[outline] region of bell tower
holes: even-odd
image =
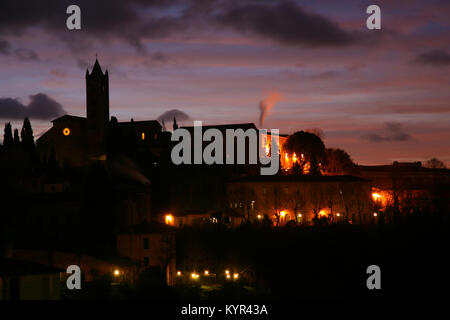
[[[86,98],[87,120],[87,135],[89,150],[89,154],[94,157],[98,157],[105,154],[107,130],[109,119],[109,85],[108,72],[106,69],[104,74],[96,57],[94,66],[91,73],[86,69]]]

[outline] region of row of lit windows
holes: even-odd
[[[64,136],[69,136],[71,133],[70,129],[66,127],[67,128],[64,128],[62,132]],[[145,140],[146,139],[146,135],[145,132],[142,132],[141,135],[141,140]],[[158,135],[156,132],[153,137],[155,141],[156,140],[158,139]]]
[[[141,132],[141,140],[145,140],[146,138],[146,134],[145,132]],[[156,140],[158,139],[158,135],[156,132],[153,137],[155,141]]]
[[[238,205],[240,209],[241,207],[242,209],[243,205],[242,203],[237,204],[239,203],[230,203],[230,208],[238,208]],[[250,209],[254,209],[255,207],[255,202],[254,200],[250,202]]]

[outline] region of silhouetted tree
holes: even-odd
[[[37,153],[32,129],[31,124],[27,116],[24,120],[22,129],[21,130],[21,146],[22,144],[24,150],[27,154],[31,162],[31,163],[36,164],[39,162],[39,157]]]
[[[8,147],[12,145],[13,145],[13,136],[11,124],[9,122],[5,124],[4,132],[4,136],[3,143],[4,147]]]
[[[24,120],[22,129],[21,130],[21,138],[23,145],[27,148],[34,147],[34,139],[33,132],[30,121],[29,120],[27,116]]]
[[[18,130],[17,128],[15,129],[14,130],[13,144],[16,146],[20,145],[20,139]]]
[[[357,167],[348,154],[344,150],[340,149],[326,149],[327,166],[326,166],[328,174],[353,174],[357,172]]]
[[[301,209],[304,208],[304,207],[306,203],[306,199],[303,191],[298,188],[293,193],[289,194],[289,201],[292,205],[291,206],[293,209],[295,222],[298,223],[298,213],[299,215]]]
[[[303,173],[303,168],[305,164],[309,162],[310,168],[310,174],[315,175],[320,173],[320,164],[322,164],[326,161],[325,146],[322,140],[316,135],[312,133],[300,131],[289,136],[284,146],[285,150],[290,153],[296,153],[299,160],[300,165]]]
[[[335,220],[334,219],[334,209],[336,206],[339,200],[337,196],[338,192],[338,186],[335,184],[330,184],[325,187],[325,193],[324,195],[326,204],[330,210],[330,214],[329,216],[331,221]]]
[[[319,214],[323,207],[325,207],[325,193],[322,185],[317,183],[314,183],[309,186],[308,191],[308,197],[314,216],[316,222],[319,218]]]
[[[426,162],[424,166],[428,168],[439,169],[445,169],[446,167],[446,166],[443,161],[440,160],[436,158],[432,158]]]

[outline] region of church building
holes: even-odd
[[[109,120],[109,82],[108,71],[103,72],[97,58],[92,71],[86,70],[86,117],[75,116],[66,114],[52,121],[53,126],[38,139],[37,143],[41,156],[45,161],[54,156],[59,165],[82,166],[94,161],[106,160],[109,146],[117,144],[139,148],[147,148],[159,145],[162,137],[162,128],[158,121],[154,120],[146,121],[114,122]],[[110,130],[114,126],[114,133]]]

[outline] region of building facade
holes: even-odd
[[[82,117],[70,115],[64,115],[52,121],[53,126],[36,141],[42,160],[46,163],[52,156],[61,165],[78,167],[86,165],[93,161],[106,160],[108,154],[112,151],[124,152],[145,149],[151,150],[160,153],[160,149],[165,146],[167,138],[162,132],[162,127],[157,120],[120,122],[109,120],[109,80],[108,71],[103,72],[97,58],[91,73],[86,69],[86,117]]]

